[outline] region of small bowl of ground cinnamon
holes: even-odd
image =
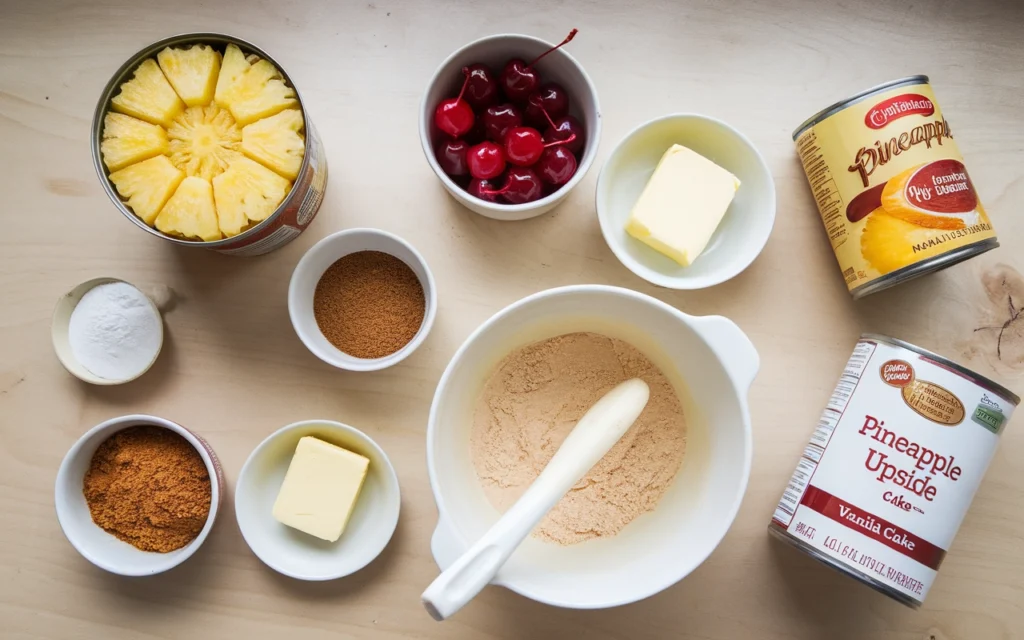
[[[153,575],[170,569],[185,561],[200,547],[212,528],[223,492],[223,474],[217,457],[205,441],[184,427],[168,420],[149,415],[129,415],[112,419],[95,426],[79,439],[66,455],[58,472],[55,489],[55,503],[59,524],[69,541],[80,554],[95,565],[112,573],[129,576]]]
[[[360,228],[337,232],[323,239],[309,249],[295,268],[289,285],[288,306],[291,320],[298,337],[315,356],[337,368],[354,371],[373,371],[393,366],[406,358],[422,344],[433,325],[437,304],[433,277],[423,257],[405,240],[383,230]]]

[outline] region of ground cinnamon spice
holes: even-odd
[[[424,318],[426,305],[424,291],[418,278],[409,266],[397,257],[379,251],[360,251],[343,257],[331,265],[320,278],[315,289],[313,305],[315,319],[321,331],[330,343],[351,356],[362,358],[379,358],[395,353],[411,341],[419,330]]]
[[[119,431],[101,444],[94,454],[84,479],[83,490],[93,521],[114,536],[144,551],[169,552],[183,547],[196,538],[206,523],[212,499],[211,479],[202,458],[192,445],[180,435],[168,429],[155,426],[137,426]]]

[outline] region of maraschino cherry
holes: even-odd
[[[572,139],[564,141],[556,140],[545,144],[540,133],[535,129],[528,127],[516,127],[509,130],[506,136],[504,148],[507,160],[512,164],[520,166],[530,166],[537,163],[546,147],[570,143]]]
[[[466,161],[466,154],[470,146],[468,142],[460,139],[444,141],[437,147],[435,154],[438,163],[446,174],[453,177],[468,175],[469,171]]]
[[[524,120],[531,126],[540,129],[549,124],[549,118],[556,121],[569,113],[569,99],[565,90],[556,83],[545,83],[536,91],[530,94],[524,112]]]
[[[583,126],[577,119],[570,115],[562,118],[555,122],[553,126],[548,128],[545,132],[543,137],[545,142],[560,140],[566,142],[567,149],[576,155],[582,150],[585,141],[583,131]]]
[[[584,142],[584,130],[582,125],[574,116],[566,115],[554,121],[542,101],[535,93],[531,98],[529,108],[531,107],[542,115],[549,125],[543,136],[544,142],[564,141],[568,149],[575,155],[582,149]]]
[[[575,172],[577,167],[576,157],[563,145],[546,147],[534,168],[544,182],[556,186],[561,186],[568,182]]]
[[[521,59],[516,58],[509,61],[504,68],[499,78],[499,85],[504,92],[507,98],[515,102],[526,102],[530,94],[536,90],[539,84],[539,77],[533,66],[547,55],[568,43],[574,38],[578,31],[575,27],[562,42],[543,53],[528,64]]]
[[[522,124],[522,116],[519,108],[511,104],[502,104],[487,107],[481,117],[486,138],[497,143],[503,143],[506,135],[509,130]]]
[[[486,141],[470,148],[466,154],[466,160],[469,172],[472,177],[478,179],[489,179],[497,177],[505,170],[506,160],[503,150],[497,143]]]
[[[454,138],[458,138],[470,131],[473,126],[475,115],[470,105],[463,97],[470,80],[470,72],[468,67],[463,69],[464,76],[466,76],[458,97],[444,100],[437,106],[434,117],[435,123],[440,130]]]
[[[496,189],[497,185],[496,180],[480,179],[474,178],[469,183],[467,190],[470,195],[483,200],[496,203],[499,193]]]
[[[477,63],[468,66],[468,81],[464,98],[474,109],[482,109],[498,101],[498,86],[493,71],[486,65]]]
[[[483,195],[492,198],[499,195],[511,204],[521,204],[539,199],[543,196],[544,189],[541,179],[533,169],[526,167],[513,167],[507,173],[504,185],[501,189],[495,190],[478,185],[476,190]]]

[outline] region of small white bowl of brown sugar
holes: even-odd
[[[68,451],[58,471],[55,486],[55,507],[60,526],[71,545],[88,561],[111,573],[127,576],[147,576],[167,571],[191,557],[203,543],[212,529],[224,490],[224,478],[219,459],[206,441],[194,432],[170,420],[150,415],[127,415],[110,419],[90,429]]]
[[[338,368],[353,371],[372,371],[386,368],[401,362],[421,345],[432,327],[437,307],[434,278],[422,255],[410,244],[396,235],[378,229],[359,228],[333,233],[310,248],[296,266],[290,282],[288,297],[289,314],[296,333],[305,346],[321,360]]]

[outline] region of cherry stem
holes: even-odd
[[[544,57],[568,43],[573,39],[578,32],[579,29],[573,28],[567,36],[562,42],[546,51],[531,62],[526,66],[527,68],[531,67],[538,62]]]
[[[542,99],[537,95],[531,95],[528,101],[529,101],[531,105],[536,107],[540,110],[551,127],[554,129],[556,128],[555,124],[546,110],[543,105]]]
[[[567,138],[563,139],[557,139],[543,145],[544,148],[560,145],[568,144],[572,142],[576,139],[576,133],[571,133]]]
[[[510,180],[506,178],[506,182],[504,186],[498,190],[480,189],[480,193],[490,196],[497,196],[502,194],[508,191],[510,184]]]
[[[456,99],[456,102],[463,100],[463,95],[468,86],[468,83],[471,75],[470,71],[468,67],[463,67],[462,71],[465,77],[465,79],[459,94]]]

